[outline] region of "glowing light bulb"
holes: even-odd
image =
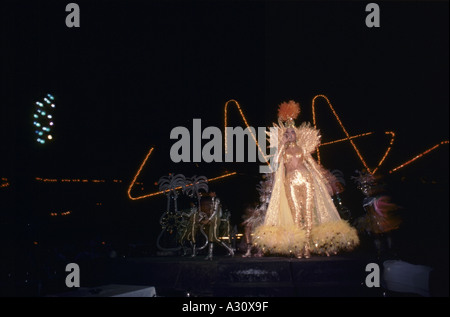
[[[48,135],[47,139],[48,138],[50,140],[53,138],[52,135]]]
[[[53,126],[53,122],[50,122],[49,125],[52,126]]]
[[[48,115],[47,117],[48,119],[52,119],[52,115]]]

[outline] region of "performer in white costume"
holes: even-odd
[[[299,103],[291,101],[279,104],[278,115],[278,125],[274,124],[275,129],[270,137],[272,142],[277,138],[278,142],[278,148],[275,163],[279,165],[274,173],[274,183],[269,204],[263,224],[255,229],[253,233],[255,244],[263,249],[267,253],[309,258],[311,253],[331,255],[343,250],[351,250],[360,243],[356,230],[345,221],[341,219],[331,197],[331,189],[326,177],[326,172],[314,159],[311,155],[320,143],[319,131],[306,122],[297,127],[294,121],[300,113]]]

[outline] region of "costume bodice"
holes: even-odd
[[[302,169],[303,165],[304,155],[302,149],[298,146],[292,146],[294,147],[287,148],[284,150],[283,157],[287,173],[291,172],[297,169]]]

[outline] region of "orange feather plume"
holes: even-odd
[[[300,108],[299,103],[296,102],[292,100],[288,101],[290,102],[284,102],[279,105],[278,112],[278,118],[283,121],[286,121],[290,119],[296,119],[300,113]]]

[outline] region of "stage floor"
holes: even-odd
[[[368,254],[352,253],[343,255],[331,256],[314,256],[309,259],[300,259],[284,257],[261,257],[243,258],[240,253],[231,258],[223,255],[216,256],[211,260],[205,260],[205,256],[190,257],[174,256],[160,256],[136,258],[119,258],[108,262],[105,267],[103,279],[106,283],[151,286],[155,287],[157,296],[168,297],[283,297],[375,297],[382,296],[383,289],[379,288],[370,288],[366,286],[365,281],[367,275],[366,268],[367,264],[377,262]],[[381,271],[383,265],[379,263]]]

